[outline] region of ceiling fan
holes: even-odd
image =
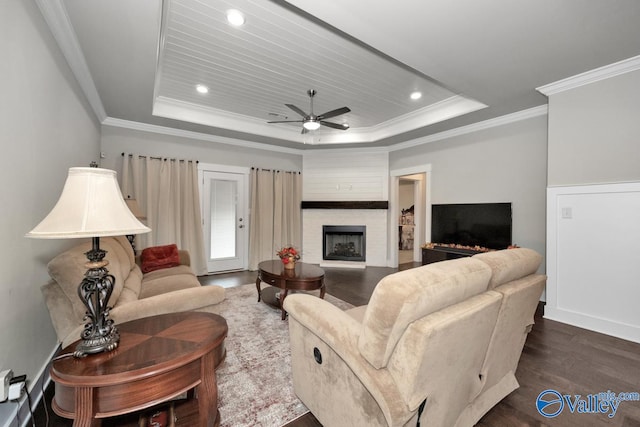
[[[314,115],[313,110],[313,97],[318,93],[313,89],[306,91],[310,98],[310,113],[306,114],[303,110],[291,104],[284,104],[289,108],[303,117],[302,120],[269,121],[268,123],[303,123],[302,135],[312,130],[317,130],[321,125],[336,129],[346,130],[350,127],[347,123],[341,124],[324,121],[326,119],[347,113],[351,111],[348,107],[343,107],[318,115]]]

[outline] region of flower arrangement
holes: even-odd
[[[285,265],[291,263],[295,263],[298,259],[299,261],[300,257],[299,253],[294,247],[288,246],[281,249],[277,252],[278,256]]]

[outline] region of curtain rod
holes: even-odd
[[[155,157],[152,156],[138,155],[138,158],[149,158],[154,160],[175,161],[183,162],[184,161],[189,162],[193,162],[193,160],[187,160],[171,158],[172,159],[167,158]],[[129,157],[133,157],[135,155],[133,154],[128,154]],[[121,154],[124,158],[125,154],[126,153],[122,152]],[[199,163],[198,159],[194,162]]]
[[[262,168],[251,167],[252,170],[258,170],[270,172],[274,172],[278,173],[280,172],[297,174],[301,174],[301,172],[299,171],[286,171],[274,170],[270,169]]]

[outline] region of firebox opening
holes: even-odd
[[[323,228],[323,260],[366,261],[366,226],[335,226],[325,225]]]

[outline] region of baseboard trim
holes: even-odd
[[[556,321],[611,336],[630,341],[640,343],[640,327],[613,321],[586,314],[554,307],[547,304],[544,309],[544,318]]]

